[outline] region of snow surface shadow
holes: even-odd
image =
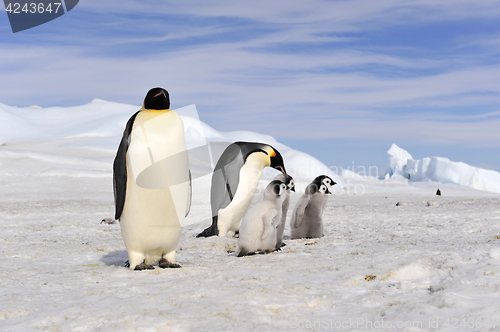
[[[114,251],[109,253],[105,255],[100,258],[100,261],[104,262],[106,265],[111,266],[109,265],[116,266],[124,266],[124,264],[128,259],[128,255],[126,251],[125,250],[121,250],[119,251]]]

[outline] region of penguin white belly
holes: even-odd
[[[230,231],[235,232],[239,230],[243,217],[252,201],[255,191],[257,187],[265,165],[260,159],[263,158],[259,155],[250,155],[241,170],[240,168],[239,177],[239,181],[237,189],[232,201],[226,208],[219,210],[218,223],[219,236],[227,236],[227,232]]]
[[[276,227],[281,218],[281,211],[278,209],[281,208],[272,202],[264,201],[256,205],[245,217],[241,225],[240,234],[238,241],[238,246],[240,250],[250,253],[253,253],[257,251],[274,250],[276,245]],[[265,225],[266,222],[265,217],[266,214],[270,214],[274,215],[273,222],[269,225]],[[266,227],[270,227],[271,231],[265,238],[262,238]]]
[[[147,265],[156,262],[164,257],[171,263],[175,263],[175,249],[179,240],[188,202],[189,188],[189,169],[185,143],[183,126],[180,118],[174,111],[149,111],[143,110],[136,117],[131,135],[126,164],[127,168],[127,185],[125,203],[120,220],[120,224],[129,259],[131,269],[145,261]]]

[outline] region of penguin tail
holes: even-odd
[[[218,216],[214,216],[213,219],[212,225],[207,228],[200,233],[195,237],[199,238],[202,237],[206,237],[217,236],[218,234],[218,229],[217,224]]]
[[[237,257],[243,257],[247,255],[249,253],[243,250],[241,250],[238,255]]]

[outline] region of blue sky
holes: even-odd
[[[173,108],[195,103],[202,120],[221,131],[250,130],[271,135],[284,143],[312,154],[330,166],[375,165],[383,168],[387,163],[386,152],[393,142],[406,149],[416,158],[440,156],[500,171],[500,3],[496,1],[387,0],[341,1],[294,0],[268,1],[172,1],[82,0],[71,12],[49,23],[15,34],[11,32],[6,13],[0,15],[0,102],[10,105],[68,106],[85,104],[95,98],[140,105],[148,89],[155,86],[165,87],[170,92]]]

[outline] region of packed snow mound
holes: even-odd
[[[390,271],[383,279],[390,279],[388,278],[399,280],[413,280],[426,279],[431,277],[436,274],[436,270],[432,266],[432,259],[423,259],[418,261]]]
[[[397,179],[402,177],[414,182],[426,182],[430,181],[455,184],[490,192],[500,193],[500,173],[493,171],[471,166],[462,162],[455,162],[443,157],[427,157],[420,160],[414,160],[408,152],[400,148],[394,143],[388,152],[390,172],[386,176],[386,178]]]
[[[0,144],[19,141],[24,142],[75,137],[105,137],[122,135],[127,119],[140,108],[135,106],[98,100],[86,105],[71,107],[27,108],[13,107],[0,103]]]
[[[117,103],[96,99],[90,103],[82,106],[66,107],[35,108],[31,107],[21,108],[9,106],[0,103],[0,144],[26,142],[38,142],[47,140],[89,138],[96,138],[91,141],[86,140],[84,144],[93,148],[108,150],[110,155],[114,154],[126,124],[131,115],[140,110],[138,106]],[[213,165],[227,145],[236,141],[246,141],[267,143],[276,148],[283,156],[287,172],[300,182],[311,182],[317,175],[325,174],[329,176],[342,187],[346,184],[338,175],[317,159],[303,152],[298,151],[280,143],[270,136],[247,131],[219,132],[200,120],[195,105],[191,105],[176,110],[183,119],[187,147],[190,151],[190,164],[201,175],[210,173]],[[209,145],[214,160],[208,160],[200,147]],[[263,179],[269,179],[276,176],[276,170],[266,169]],[[78,147],[78,141],[72,140],[70,144]]]

